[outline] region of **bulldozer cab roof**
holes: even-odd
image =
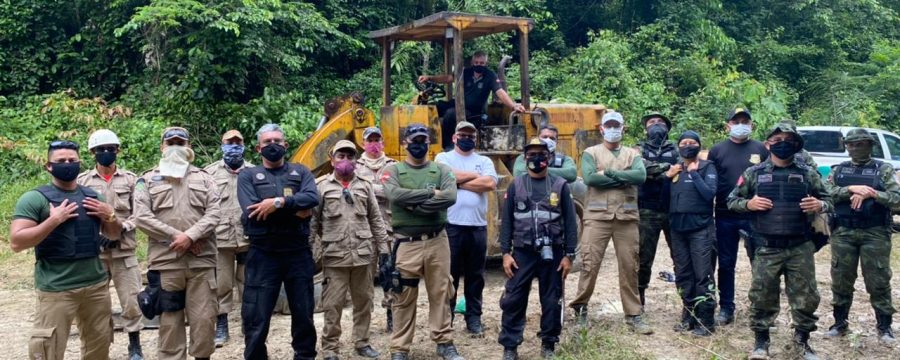
[[[470,14],[471,13],[445,12],[441,12],[404,24],[370,32],[367,37],[377,40],[432,41],[443,41],[447,36],[446,29],[450,28],[463,29],[463,39],[468,40],[487,35],[517,30],[530,31],[534,25],[534,20],[529,18]]]

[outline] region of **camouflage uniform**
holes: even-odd
[[[830,212],[833,208],[828,190],[817,170],[793,161],[788,167],[776,167],[771,157],[765,161],[746,170],[739,179],[736,187],[728,197],[728,208],[733,211],[743,213],[749,212],[748,203],[757,194],[772,201],[773,209],[754,212],[753,229],[759,245],[755,252],[755,258],[752,264],[752,281],[749,293],[750,305],[750,326],[757,334],[757,347],[752,356],[764,345],[766,353],[768,348],[768,333],[780,309],[780,277],[784,275],[785,291],[789,301],[795,334],[795,341],[801,344],[811,353],[807,343],[810,332],[815,331],[818,317],[814,314],[821,300],[816,285],[814,254],[817,248],[804,234],[807,230],[802,230],[800,235],[793,235],[798,228],[811,229],[813,214],[798,214],[791,206],[799,207],[799,199],[786,197],[789,192],[796,195],[796,187],[802,187],[805,192],[798,197],[813,196],[822,203],[822,212]],[[780,133],[794,133],[802,148],[802,140],[791,125],[779,124],[771,131],[770,136]],[[764,189],[771,189],[774,185],[783,198],[774,198],[762,195]],[[784,229],[784,235],[772,235]]]
[[[892,303],[890,282],[892,275],[890,264],[891,243],[890,208],[900,205],[900,186],[894,176],[894,168],[888,163],[869,159],[863,162],[846,162],[836,166],[828,180],[833,186],[830,190],[836,206],[845,205],[850,202],[851,193],[848,186],[839,186],[843,182],[838,179],[846,174],[860,173],[875,178],[880,178],[880,184],[871,186],[877,191],[873,205],[879,204],[885,214],[884,219],[866,219],[873,221],[867,225],[850,223],[855,217],[847,218],[845,223],[840,215],[836,220],[836,228],[831,238],[832,263],[831,274],[835,323],[828,335],[842,335],[847,329],[847,318],[852,302],[858,266],[861,262],[866,289],[869,294],[879,325],[879,330],[890,329],[891,317],[895,310]],[[844,142],[866,140],[875,141],[864,130],[851,130]],[[871,208],[867,209],[864,202],[863,213],[870,217],[875,217]],[[878,171],[873,173],[875,167]]]

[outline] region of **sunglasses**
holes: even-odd
[[[349,204],[353,205],[354,203],[354,201],[351,193],[349,189],[347,188],[345,188],[342,190],[342,194],[345,201]]]
[[[79,145],[74,142],[66,140],[58,140],[50,143],[48,149],[48,150],[67,149],[75,150],[79,150]]]
[[[172,138],[178,137],[183,139],[187,139],[189,138],[187,133],[183,130],[179,129],[168,130],[164,135],[163,140],[168,140]]]

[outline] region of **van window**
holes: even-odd
[[[800,130],[799,132],[804,140],[804,149],[809,152],[828,153],[844,153],[845,149],[842,140],[843,136],[840,131],[824,130]]]
[[[884,134],[884,137],[889,151],[891,155],[891,160],[900,161],[900,139],[892,135]]]

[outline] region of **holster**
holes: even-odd
[[[158,311],[159,313],[166,312],[176,312],[185,309],[186,294],[186,290],[176,291],[167,291],[160,288],[159,296]]]

